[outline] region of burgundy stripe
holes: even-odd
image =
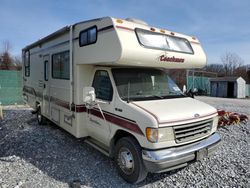
[[[133,31],[135,30],[127,27],[119,26],[115,26],[118,28],[127,30],[132,31]]]
[[[160,124],[167,123],[174,123],[178,122],[191,120],[196,119],[198,119],[206,117],[217,114],[217,112],[215,112],[213,113],[208,114],[201,116],[200,116],[197,118],[190,118],[178,120],[171,121],[163,122]]]
[[[87,110],[85,105],[76,105],[74,110],[72,111],[79,112],[86,112]]]
[[[104,112],[105,119],[110,122],[124,128],[134,132],[141,135],[144,135],[140,128],[139,128],[138,124],[134,123],[118,117]],[[90,113],[93,115],[102,119],[104,119],[100,111],[95,110],[97,109],[92,109],[91,108]]]
[[[102,28],[99,29],[98,32],[107,31],[107,30],[114,29],[114,27],[115,26],[112,25]]]
[[[138,105],[133,102],[131,103],[138,107],[152,115],[156,120],[159,125],[160,123],[158,117],[154,114],[146,109]]]
[[[57,99],[53,98],[51,99],[55,104],[70,110],[69,102],[67,102]]]
[[[200,44],[199,42],[194,41],[190,41],[191,43]]]
[[[110,122],[124,128],[144,136],[143,132],[135,122],[132,122],[121,117],[104,112],[105,119]],[[51,102],[53,102],[57,105],[72,111],[74,111],[78,113],[81,112],[87,112],[87,109],[85,105],[72,105],[71,108],[69,102],[63,101],[59,99],[52,97],[51,98]],[[104,119],[101,113],[98,109],[91,109],[90,112],[93,115],[102,119]],[[34,95],[33,92],[32,94]]]
[[[193,118],[181,119],[168,121],[162,122],[160,122],[158,117],[154,114],[146,109],[132,102],[134,105],[142,109],[150,114],[155,118],[159,125],[160,124],[171,123],[175,123],[185,121],[196,119],[198,119],[198,118]],[[216,112],[212,112],[214,113],[204,115],[199,117],[199,120],[201,118],[207,117],[218,113]]]

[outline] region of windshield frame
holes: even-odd
[[[154,32],[147,30],[139,28],[135,28],[135,33],[138,41],[141,46],[145,48],[151,49],[162,50],[167,51],[180,53],[187,54],[192,54],[193,56],[194,52],[194,51],[190,43],[186,38],[174,36],[172,35],[170,35],[159,33]],[[158,47],[154,47],[143,44],[141,40],[140,41],[140,37],[138,31],[141,31],[151,33],[154,35],[165,36],[165,37],[176,38],[184,40],[186,42],[187,42],[188,47],[190,48],[191,52],[188,52],[175,50],[164,48]]]
[[[111,71],[113,77],[114,83],[116,87],[118,96],[119,96],[121,100],[129,102],[132,101],[143,101],[156,100],[160,100],[178,98],[183,98],[187,97],[179,88],[177,85],[171,78],[167,73],[165,69],[150,68],[132,67],[122,67],[124,68],[118,67],[114,67],[116,68],[112,68]],[[162,71],[169,80],[166,80],[168,84],[168,88],[169,86],[169,81],[178,87],[178,91],[176,91],[176,95],[172,94],[172,95],[159,95],[155,94],[135,95],[126,94],[128,95],[121,96],[121,94],[118,88],[118,87],[124,85],[124,86],[127,84],[123,84],[117,85],[117,75],[119,75],[120,74],[115,71],[119,71],[120,70],[134,70],[132,71],[141,70],[147,70]],[[170,90],[169,93],[167,94],[170,94]],[[128,90],[129,89],[125,90],[128,91]],[[128,85],[127,87],[129,87]]]

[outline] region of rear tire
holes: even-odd
[[[142,151],[140,146],[136,140],[132,137],[124,137],[119,140],[118,141],[115,146],[115,161],[118,173],[124,180],[130,183],[134,183],[134,184],[138,183],[142,181],[146,178],[147,174],[146,168],[145,167],[143,163],[142,155]]]
[[[37,120],[39,125],[42,125],[46,123],[46,119],[41,113],[41,109],[42,108],[38,107],[37,112]]]

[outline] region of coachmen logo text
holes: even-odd
[[[181,58],[175,58],[174,56],[170,57],[164,56],[166,55],[161,55],[159,58],[160,61],[171,62],[180,63],[184,63],[185,59]]]

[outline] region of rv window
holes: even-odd
[[[96,98],[108,101],[111,101],[113,96],[113,90],[111,82],[107,71],[99,70],[101,71],[96,71],[93,82],[92,86],[95,88]]]
[[[96,42],[97,40],[97,27],[95,26],[90,28],[89,28],[80,32],[79,41],[79,43],[80,47],[92,44]]]
[[[55,54],[52,55],[52,78],[59,79],[64,79],[69,80],[69,75],[70,71],[69,68],[69,51],[64,51],[66,52],[62,52]]]
[[[27,50],[24,54],[24,60],[25,72],[25,76],[28,77],[30,76],[30,52],[28,51]]]
[[[139,43],[145,47],[155,49],[165,50],[179,52],[193,54],[193,50],[188,40],[187,39],[174,36],[165,35],[149,31],[137,28],[136,31],[136,33]]]
[[[44,61],[44,80],[47,81],[48,81],[48,61],[46,61],[48,60]]]

